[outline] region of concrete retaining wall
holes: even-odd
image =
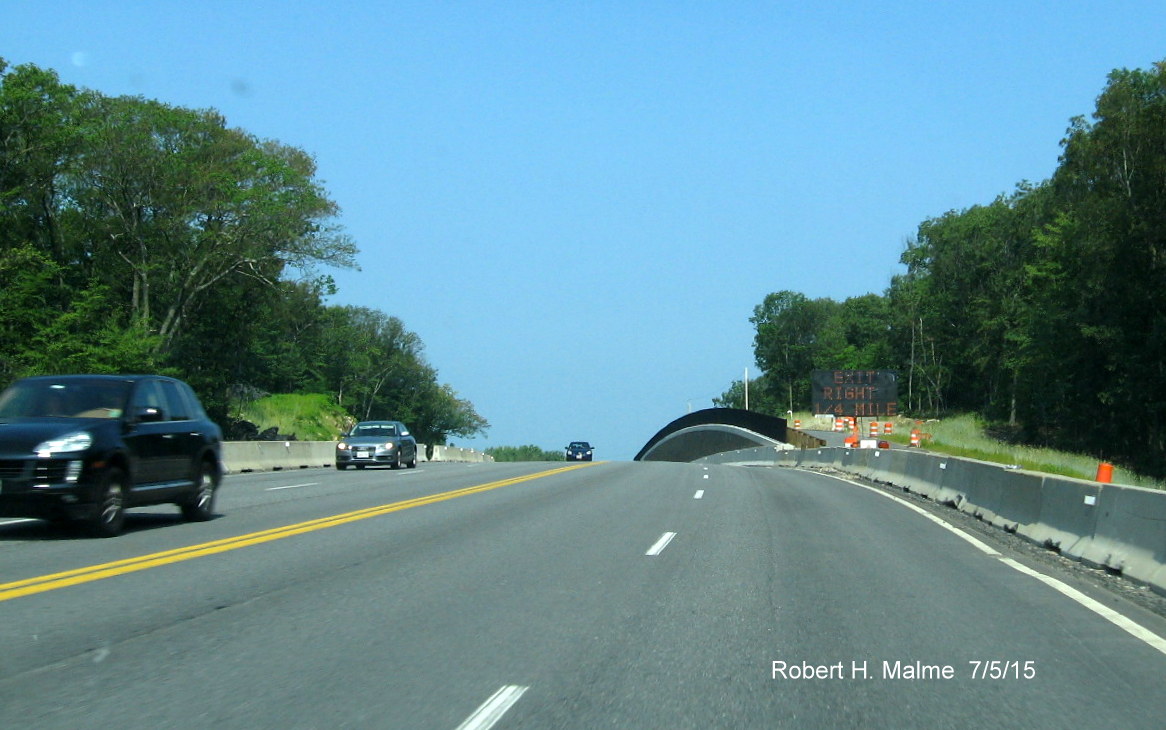
[[[494,462],[493,457],[481,452],[471,449],[465,449],[458,447],[436,445],[432,447],[432,454],[429,460],[436,461],[480,463],[483,462]]]
[[[946,504],[1072,558],[1122,573],[1166,595],[1166,492],[1029,472],[996,464],[912,450],[887,450],[832,448],[783,451],[749,449],[702,459],[711,463],[836,469],[870,480],[891,484]]]
[[[250,441],[246,442],[223,442],[222,447],[224,470],[229,473],[307,468],[330,467],[334,465],[335,442],[281,441]],[[472,450],[445,446],[433,446],[433,456],[427,456],[429,446],[418,444],[417,451],[418,461],[442,461],[475,462],[493,461],[493,457]]]

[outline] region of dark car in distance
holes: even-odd
[[[29,377],[14,382],[0,394],[0,516],[40,518],[60,523],[83,522],[96,536],[115,536],[123,530],[126,508],[165,503],[177,504],[186,520],[205,521],[214,516],[215,499],[221,479],[221,428],[208,418],[194,391],[185,383],[173,378],[150,375],[67,375]]]
[[[370,466],[387,465],[396,470],[404,465],[411,469],[417,466],[417,443],[404,424],[398,421],[365,421],[356,424],[348,433],[344,434],[336,445],[335,456],[335,468],[342,471],[350,465],[360,469]]]
[[[594,448],[588,442],[582,441],[576,441],[570,443],[565,449],[565,458],[568,462],[577,460],[584,461],[592,461],[593,451]]]

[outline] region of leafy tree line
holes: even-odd
[[[520,462],[543,461],[564,461],[565,457],[563,451],[550,451],[534,445],[524,445],[522,446],[502,446],[486,448],[485,453],[493,457],[496,462]]]
[[[1054,176],[1039,184],[1021,183],[1015,191],[990,202],[923,221],[900,258],[907,272],[893,277],[886,291],[836,302],[785,291],[769,294],[753,313],[755,357],[763,375],[750,389],[751,404],[773,413],[809,408],[809,372],[818,367],[899,369],[901,409],[920,416],[973,411],[1019,440],[1115,459],[1149,476],[1166,477],[1166,61],[1145,70],[1112,71],[1091,117],[1071,119]],[[717,404],[740,406],[744,384],[735,382]]]
[[[5,382],[27,374],[61,372],[171,372],[192,382],[216,418],[225,422],[233,405],[258,393],[325,392],[357,419],[392,417],[408,422],[423,441],[443,444],[447,435],[472,436],[489,427],[469,403],[437,379],[437,371],[425,361],[422,342],[399,319],[369,308],[325,304],[336,288],[320,267],[355,267],[356,246],[336,222],[339,209],[316,178],[315,161],[302,150],[228,127],[224,118],[214,110],[191,110],[137,97],[112,97],[62,84],[55,72],[27,64],[11,68],[0,58],[0,378]]]

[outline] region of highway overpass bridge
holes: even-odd
[[[634,457],[636,461],[656,461],[689,462],[719,453],[762,447],[783,448],[821,446],[821,441],[789,428],[786,420],[746,410],[729,408],[711,408],[690,413],[673,421],[659,431]]]

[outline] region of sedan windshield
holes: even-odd
[[[358,426],[352,433],[352,437],[370,437],[393,436],[397,435],[396,427],[391,425],[371,425],[369,426]]]
[[[36,379],[16,382],[0,394],[0,417],[116,418],[123,414],[131,383],[115,380],[94,380],[70,379],[57,381],[49,379]]]

